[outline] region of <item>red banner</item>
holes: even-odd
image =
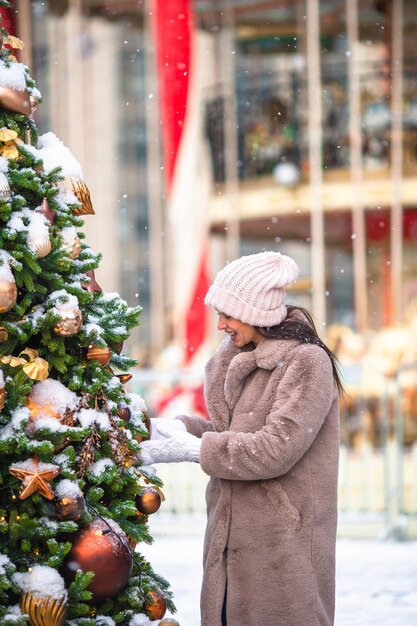
[[[190,111],[187,119],[187,102],[189,105],[190,74],[197,68],[193,68],[194,38],[194,24],[191,0],[153,0],[153,17],[158,73],[158,81],[162,127],[165,180],[168,192],[168,203],[171,210],[179,205],[184,209],[189,202],[187,185],[175,184],[188,173],[178,169],[178,157],[180,145],[188,133],[183,133],[186,119],[190,120]],[[204,303],[204,297],[209,285],[207,265],[207,253],[204,245],[200,246],[198,241],[189,252],[190,265],[196,269],[188,297],[189,303],[183,321],[184,348],[183,365],[189,365],[198,349],[203,343],[206,336],[208,323],[207,312]],[[187,143],[184,150],[189,150],[192,155],[197,146]],[[178,267],[173,267],[172,271],[178,275]],[[175,194],[183,196],[174,198]]]
[[[154,0],[153,9],[156,37],[156,44],[159,86],[160,106],[163,128],[164,167],[167,187],[171,188],[175,164],[186,114],[191,57],[192,19],[192,8],[190,0]]]

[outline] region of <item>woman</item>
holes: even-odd
[[[341,388],[334,357],[318,337],[311,316],[301,308],[284,306],[285,288],[296,280],[299,268],[291,258],[274,252],[265,252],[239,258],[219,272],[204,301],[218,311],[218,328],[228,334],[205,368],[205,395],[210,421],[195,417],[182,416],[174,420],[154,419],[153,424],[165,438],[142,443],[142,460],[146,463],[190,460],[199,461],[203,470],[211,477],[206,494],[208,517],[204,550],[204,571],[201,598],[201,625],[207,626],[330,626],[334,621],[336,510],[339,437],[338,393]]]

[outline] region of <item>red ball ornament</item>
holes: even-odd
[[[135,501],[137,507],[140,513],[147,515],[154,513],[160,508],[161,504],[161,497],[157,490],[153,487],[145,487],[140,495],[136,496]]]
[[[147,599],[145,603],[145,613],[149,616],[151,620],[157,620],[163,618],[167,608],[167,603],[166,599],[164,595],[161,591],[157,590],[158,591],[152,591],[147,593]]]
[[[92,601],[95,605],[115,596],[124,588],[128,581],[132,570],[133,558],[130,550],[127,536],[113,520],[97,519],[82,529],[76,536],[71,549],[65,560],[62,573],[67,584],[73,581],[78,570],[94,572],[94,576],[87,589],[92,593]]]

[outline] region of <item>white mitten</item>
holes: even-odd
[[[194,436],[187,432],[180,432],[172,436],[166,436],[162,439],[151,440],[143,441],[140,446],[140,458],[143,464],[148,465],[155,463],[165,463],[189,461],[195,462],[199,462],[201,439]]]
[[[151,418],[151,440],[165,439],[167,437],[175,436],[174,435],[179,432],[186,432],[186,425],[180,420],[171,418],[160,417],[156,418]],[[161,427],[165,432],[170,433],[165,435],[161,433]]]

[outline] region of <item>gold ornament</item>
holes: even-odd
[[[30,249],[35,253],[38,258],[44,258],[50,253],[51,249],[51,242],[48,234],[38,236],[34,237],[28,237],[27,242]]]
[[[147,515],[153,514],[160,508],[162,499],[159,491],[154,487],[145,487],[140,495],[136,496],[135,503],[140,513]]]
[[[159,622],[159,626],[180,626],[179,622],[176,620],[172,618],[164,618],[163,620]]]
[[[65,596],[59,599],[54,598],[50,596],[42,597],[27,592],[22,594],[19,604],[22,613],[29,614],[29,626],[62,626],[66,623],[67,609],[67,600]]]
[[[81,205],[81,208],[73,209],[72,212],[75,215],[87,215],[89,214],[94,215],[95,213],[92,206],[89,190],[84,180],[79,178],[71,177],[66,177],[61,185],[64,187],[64,190],[68,190],[72,192],[75,196]]]
[[[95,279],[95,275],[94,270],[88,270],[88,271],[84,273],[90,278],[90,282],[88,283],[82,283],[82,288],[91,293],[98,292],[102,292],[101,288],[98,284]]]
[[[19,495],[19,499],[25,499],[37,491],[44,497],[51,500],[55,497],[52,489],[48,482],[60,474],[60,470],[59,466],[51,464],[40,463],[38,458],[30,458],[31,464],[23,468],[17,464],[14,464],[9,467],[9,472],[23,482]]]
[[[159,620],[164,617],[167,607],[167,603],[166,599],[164,595],[161,591],[157,590],[158,591],[151,591],[147,593],[147,599],[145,603],[145,611],[148,616],[153,620]]]
[[[98,361],[102,366],[106,366],[109,363],[111,354],[109,347],[101,348],[95,345],[90,345],[86,356],[87,360],[92,361]]]
[[[5,202],[9,200],[11,196],[11,189],[8,180],[6,176],[3,172],[0,172],[0,202]]]
[[[13,307],[16,302],[18,294],[16,284],[14,280],[10,281],[0,281],[0,313],[4,313]]]
[[[80,331],[83,321],[81,311],[77,308],[71,310],[63,309],[59,311],[60,318],[61,318],[54,328],[54,330],[58,335],[63,336],[72,336],[76,334]]]
[[[57,515],[60,520],[67,520],[76,521],[80,518],[84,511],[85,507],[85,503],[83,495],[81,493],[75,496],[69,495],[61,497],[56,499],[55,504]]]
[[[15,367],[22,365],[22,368],[28,377],[34,380],[45,380],[49,375],[49,365],[47,361],[38,356],[38,351],[30,348],[28,348],[19,353],[19,357],[15,357],[11,355],[4,356],[0,355],[0,361],[5,364]],[[20,355],[25,355],[25,358],[24,358]]]
[[[6,396],[5,387],[3,384],[0,388],[0,411],[4,409]]]
[[[18,91],[9,87],[2,86],[0,89],[0,106],[8,110],[26,115],[30,115],[31,111],[31,107],[29,93],[26,91]]]

